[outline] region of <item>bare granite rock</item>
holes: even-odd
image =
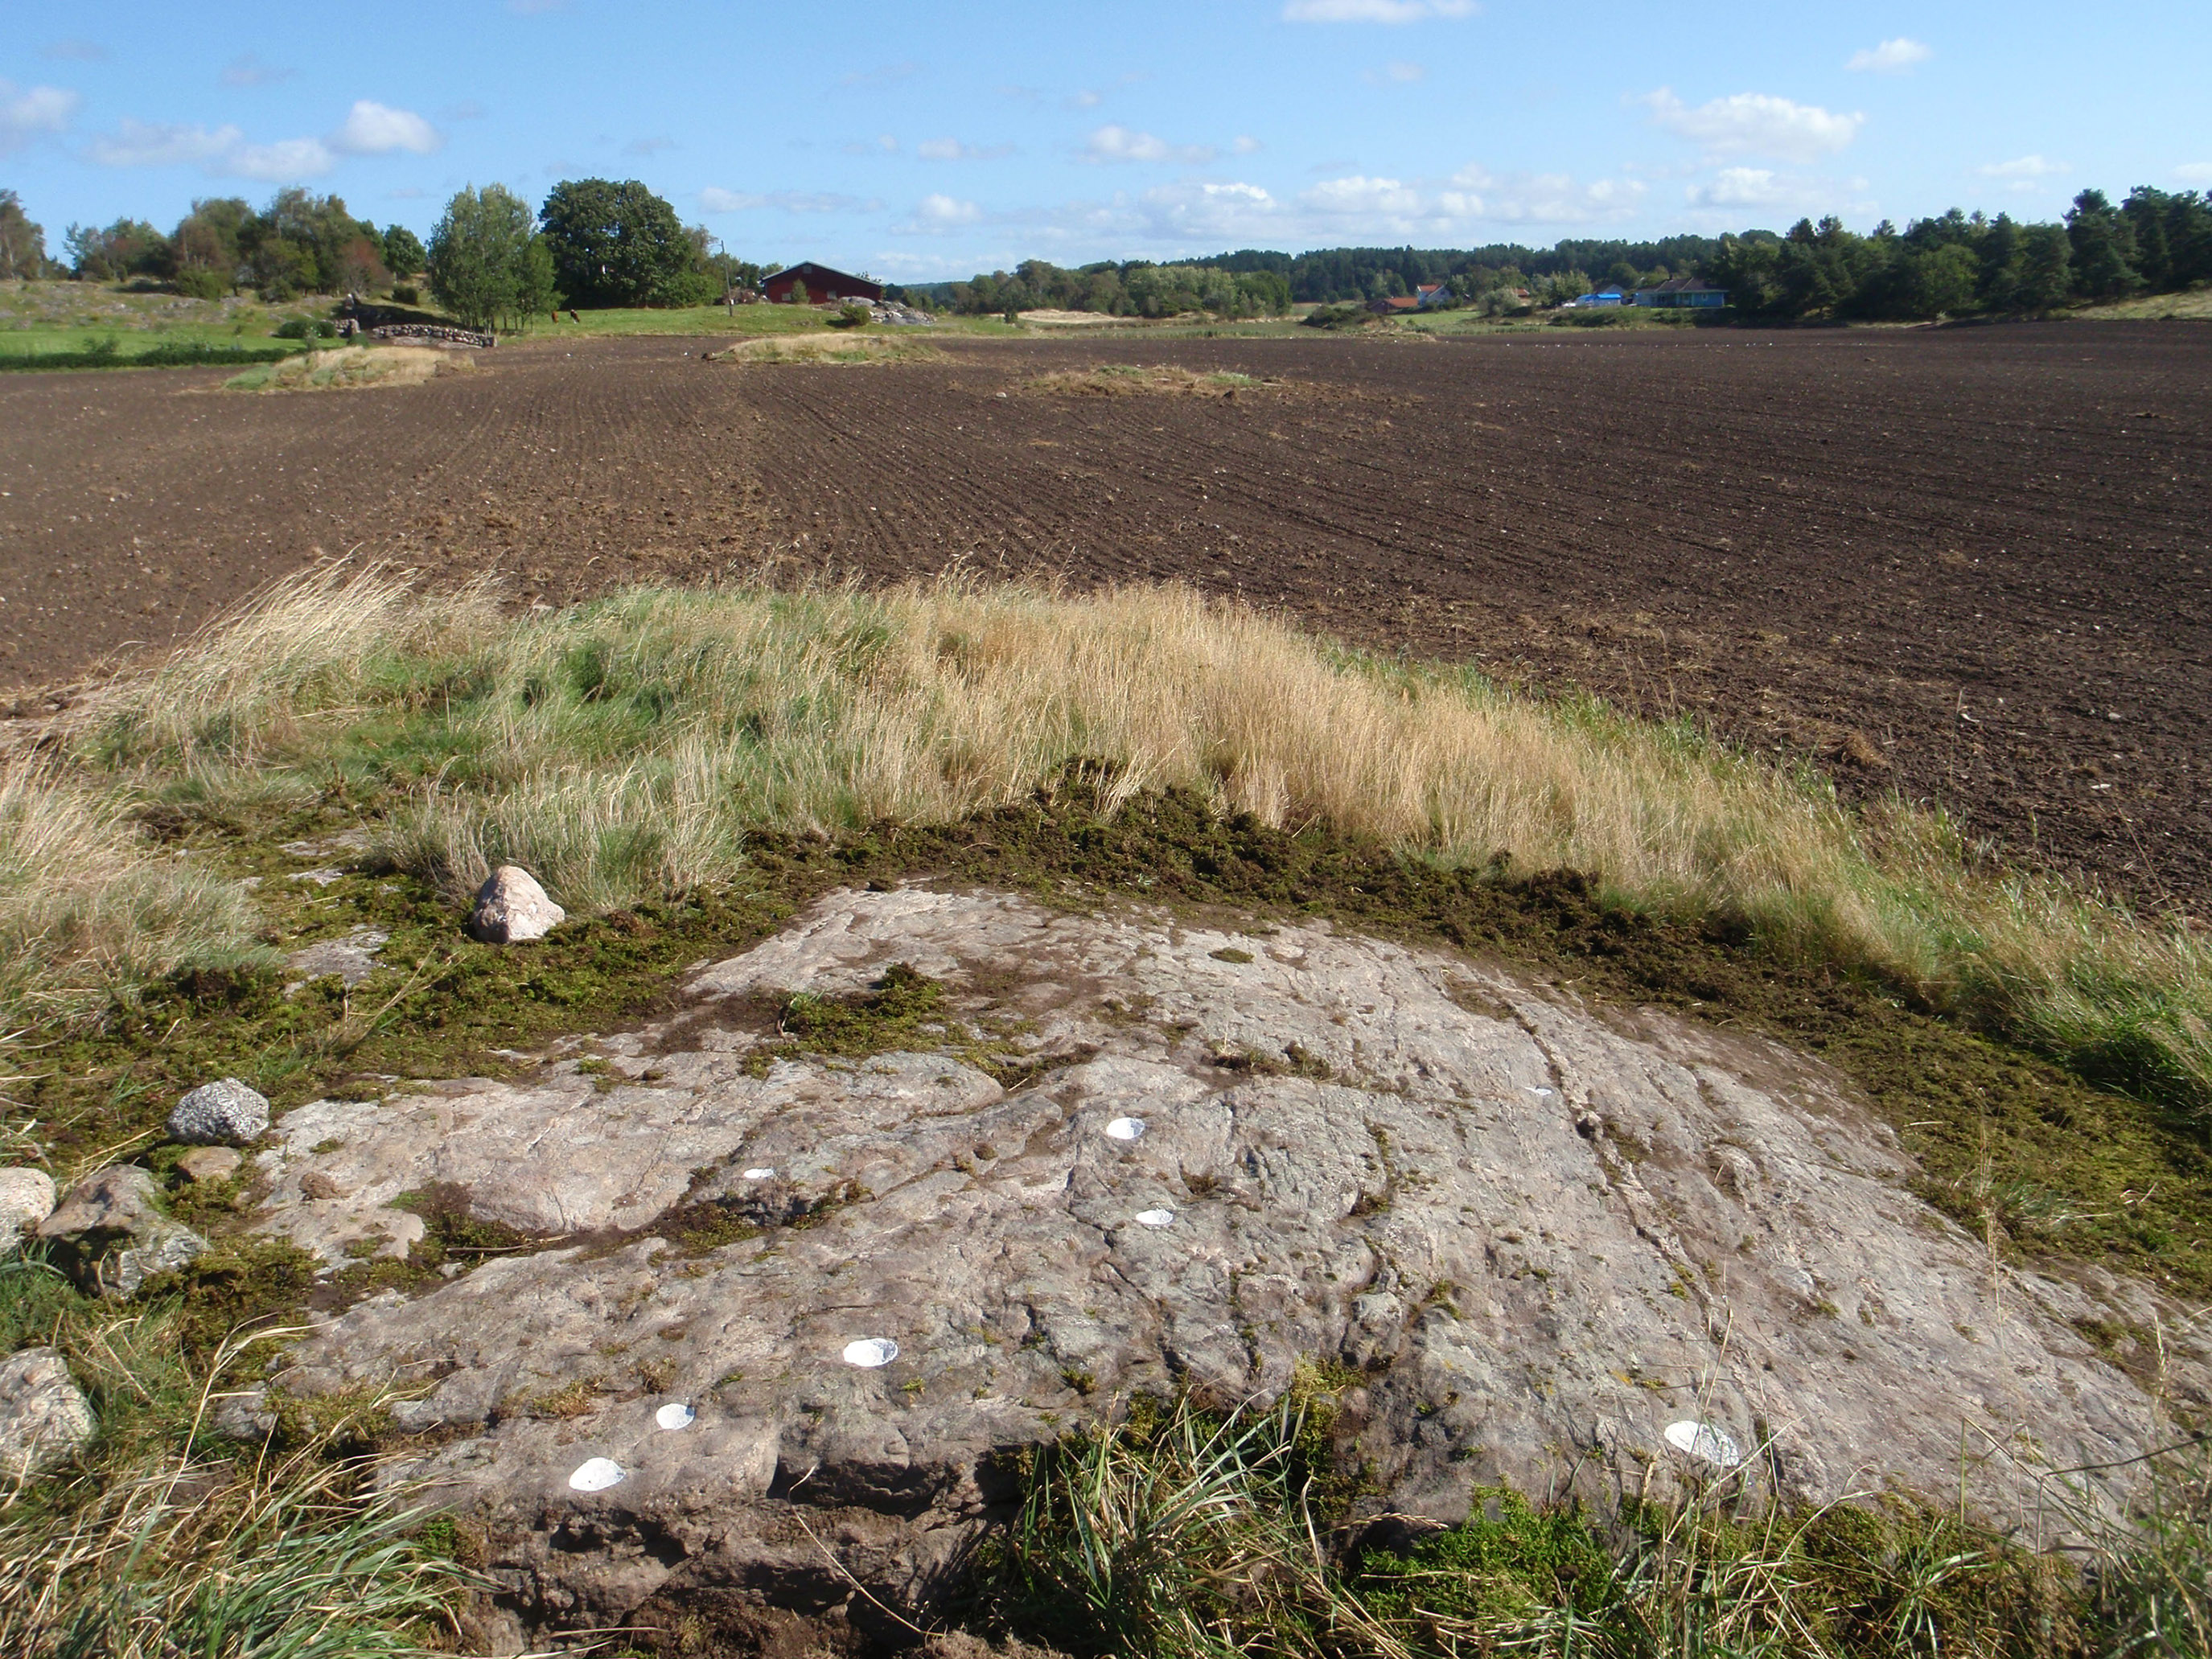
[[[45,1471],[91,1439],[98,1426],[91,1406],[71,1378],[65,1363],[52,1348],[41,1346],[21,1350],[0,1362],[0,1479],[13,1483]]]
[[[0,1168],[0,1252],[15,1249],[25,1236],[52,1212],[56,1204],[56,1189],[51,1176],[33,1167]]]
[[[162,1212],[157,1183],[149,1171],[137,1165],[113,1165],[78,1182],[62,1203],[36,1230],[37,1237],[54,1242],[56,1262],[88,1291],[110,1297],[131,1297],[149,1276],[183,1267],[207,1249],[204,1238]]]
[[[365,982],[375,970],[377,955],[390,939],[387,931],[362,926],[339,939],[321,941],[290,953],[286,958],[288,969],[305,983],[323,977],[338,977],[349,988]]]
[[[530,872],[516,866],[503,866],[495,870],[478,890],[469,926],[473,937],[489,943],[506,944],[526,942],[541,938],[566,918],[563,908],[553,902]]]
[[[1341,1395],[1347,1456],[1372,1462],[1381,1510],[1455,1521],[1480,1486],[1721,1476],[1811,1503],[1893,1486],[1954,1500],[1965,1447],[1973,1502],[2005,1519],[2034,1513],[2040,1470],[2133,1458],[2157,1437],[2158,1407],[2071,1327],[2091,1318],[2165,1330],[2169,1390],[2203,1406],[2211,1370],[2193,1314],[2106,1274],[2074,1284],[2008,1267],[1908,1190],[1911,1161],[1832,1073],[1790,1051],[1640,1011],[1597,1010],[1480,962],[1297,926],[1232,934],[1140,911],[1066,915],[1013,896],[909,890],[832,895],[779,938],[695,975],[673,1014],[507,1083],[471,1079],[289,1112],[257,1160],[272,1194],[260,1223],[338,1265],[365,1248],[403,1255],[422,1234],[422,1196],[537,1237],[412,1299],[387,1291],[325,1322],[297,1348],[282,1387],[302,1392],[414,1382],[398,1419],[432,1439],[409,1470],[471,1511],[526,1625],[615,1624],[656,1594],[743,1592],[792,1606],[842,1601],[846,1571],[891,1606],[924,1607],[1008,1495],[994,1454],[1055,1436],[1137,1391],[1269,1401],[1306,1364],[1357,1379]],[[945,1049],[853,1060],[763,1051],[764,996],[860,991],[900,962],[945,981],[964,1032],[945,1031]],[[2116,1502],[2133,1474],[2118,1468],[2085,1477]]]
[[[260,1137],[269,1124],[269,1103],[264,1097],[236,1078],[228,1078],[192,1089],[181,1097],[167,1120],[167,1131],[173,1140],[197,1145],[245,1145]]]

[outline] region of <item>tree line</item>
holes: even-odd
[[[2061,222],[2038,223],[1958,210],[1911,222],[1901,231],[1887,220],[1865,234],[1847,231],[1837,219],[1802,220],[1786,233],[1759,230],[1720,236],[1680,235],[1656,240],[1568,239],[1547,250],[1507,243],[1467,250],[1340,247],[1296,254],[1250,248],[1182,264],[1107,261],[1066,270],[1039,259],[959,282],[910,288],[915,298],[960,313],[990,314],[1044,307],[1146,317],[1203,311],[1226,317],[1280,313],[1294,303],[1360,303],[1411,295],[1425,285],[1443,284],[1450,303],[1495,313],[1562,302],[1607,285],[1629,291],[1687,276],[1729,290],[1735,315],[1762,320],[1870,320],[2037,313],[2075,303],[2184,289],[2212,280],[2212,194],[2137,186],[2117,207],[2101,191],[2082,191]]]
[[[85,281],[143,281],[205,300],[246,290],[273,304],[312,293],[417,300],[411,278],[422,277],[439,304],[469,327],[515,326],[562,307],[682,307],[709,303],[757,285],[764,270],[726,254],[703,226],[684,227],[672,204],[639,182],[593,179],[561,181],[537,210],[501,185],[465,188],[450,198],[427,245],[406,227],[355,219],[342,198],[288,187],[258,210],[241,198],[200,198],[170,232],[128,216],[106,227],[70,225],[63,238],[66,264],[48,258],[43,228],[28,219],[15,191],[0,190],[0,279],[70,276]]]

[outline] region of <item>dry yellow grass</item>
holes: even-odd
[[[1036,587],[945,581],[885,592],[643,589],[559,613],[500,617],[484,588],[429,599],[389,572],[323,573],[287,583],[118,696],[101,743],[107,763],[198,771],[197,787],[216,793],[362,764],[405,795],[388,817],[390,853],[459,897],[497,862],[531,866],[570,908],[610,907],[730,878],[750,832],[857,830],[878,822],[946,823],[1027,799],[1078,759],[1103,764],[1109,808],[1152,789],[1182,788],[1273,826],[1327,825],[1443,865],[1583,870],[1634,907],[1746,925],[1765,949],[1875,973],[1917,998],[2175,1100],[2212,1106],[2212,949],[2050,878],[1977,865],[1942,819],[1903,807],[1854,812],[1812,772],[1779,769],[1677,726],[1631,720],[1595,702],[1519,696],[1468,673],[1390,665],[1334,648],[1277,620],[1167,586],[1073,597]],[[356,735],[369,721],[378,728],[373,763]]]
[[[832,333],[769,336],[748,340],[710,355],[708,360],[748,365],[860,366],[941,362],[945,355],[927,341],[897,334],[850,331]]]
[[[307,352],[242,373],[225,383],[226,390],[262,392],[335,391],[418,385],[437,375],[471,371],[475,364],[466,354],[418,346],[351,346]]]
[[[1243,394],[1310,392],[1319,390],[1307,383],[1260,379],[1237,373],[1199,373],[1175,366],[1106,365],[1093,368],[1053,371],[1023,382],[1022,390],[1042,395],[1077,397],[1188,397],[1220,399]]]

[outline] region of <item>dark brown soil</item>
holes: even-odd
[[[2212,909],[2211,605],[2212,328],[2150,324],[1782,333],[1561,331],[1417,345],[1330,339],[1032,342],[957,346],[950,367],[747,369],[701,362],[699,342],[654,339],[502,347],[479,374],[408,390],[276,398],[209,395],[218,377],[191,372],[9,376],[0,403],[0,684],[54,684],[135,645],[165,643],[274,574],[352,549],[446,573],[500,567],[522,599],[555,601],[635,579],[688,579],[763,562],[891,579],[963,562],[986,573],[1058,574],[1076,583],[1176,576],[1267,604],[1370,646],[1464,659],[1549,684],[1574,681],[1646,710],[1693,713],[1744,743],[1816,755],[1849,791],[1894,788],[1946,805],[1973,831],[2149,901]],[[1242,371],[1357,395],[1058,398],[1016,390],[1050,370],[1129,362]]]

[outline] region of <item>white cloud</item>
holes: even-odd
[[[42,85],[18,90],[12,82],[0,79],[0,155],[15,152],[40,137],[63,131],[82,105],[82,96],[75,91]]]
[[[879,199],[863,199],[830,192],[775,191],[763,193],[736,191],[710,185],[698,192],[702,210],[708,214],[769,210],[800,214],[823,214],[854,211],[870,212],[879,210],[884,204]]]
[[[917,227],[933,231],[941,231],[980,223],[985,216],[978,204],[939,193],[933,193],[924,197],[915,208],[913,219]]]
[[[623,152],[625,155],[648,157],[659,152],[677,148],[677,141],[663,134],[632,139],[623,146]]]
[[[419,114],[368,100],[356,100],[344,123],[329,139],[329,148],[342,153],[358,155],[379,155],[403,150],[417,155],[429,155],[441,148],[445,139],[429,122]]]
[[[43,55],[52,59],[94,63],[106,61],[111,56],[109,50],[102,44],[82,39],[64,39],[52,43],[44,49]]]
[[[321,141],[313,138],[293,138],[264,145],[238,144],[222,158],[219,171],[264,182],[287,183],[328,173],[335,165],[335,156]]]
[[[232,60],[220,71],[219,81],[223,86],[234,88],[248,88],[273,83],[294,77],[299,73],[296,69],[272,65],[261,59],[256,52],[249,52]]]
[[[1933,57],[1933,49],[1923,43],[1904,36],[1881,41],[1877,46],[1856,52],[1844,65],[1850,71],[1894,74],[1905,73]]]
[[[969,145],[951,137],[923,141],[917,144],[915,154],[922,159],[937,161],[955,161],[1001,159],[1014,153],[1014,147],[1008,143],[983,146]]]
[[[1301,193],[1298,204],[1310,211],[1334,216],[1349,216],[1369,220],[1402,217],[1421,212],[1424,204],[1419,192],[1394,179],[1355,175],[1324,181]]]
[[[1659,126],[1702,147],[1712,157],[1748,154],[1769,155],[1805,161],[1844,149],[1856,135],[1866,118],[1861,113],[1839,113],[1773,95],[1747,93],[1717,99],[1693,109],[1686,106],[1669,89],[1663,88],[1643,99]]]
[[[1439,195],[1437,206],[1454,219],[1522,224],[1583,225],[1617,220],[1636,212],[1647,187],[1638,180],[1596,179],[1585,184],[1564,173],[1495,174],[1476,164],[1454,173],[1449,189]]]
[[[1288,0],[1281,14],[1283,21],[1293,22],[1364,22],[1398,25],[1438,18],[1465,18],[1481,9],[1473,0]]]
[[[1394,60],[1379,69],[1365,71],[1362,78],[1372,85],[1399,84],[1413,84],[1425,81],[1429,72],[1424,65],[1407,60]]]
[[[2212,161],[2181,165],[2174,169],[2174,176],[2178,180],[2186,183],[2212,185]]]
[[[1689,186],[1685,198],[1692,206],[1767,209],[1788,205],[1794,198],[1794,186],[1770,169],[1738,167],[1722,169],[1711,181]]]
[[[1247,155],[1259,153],[1264,147],[1263,143],[1255,137],[1249,135],[1238,135],[1231,144],[1231,153],[1239,155]]]
[[[2068,164],[2051,161],[2039,155],[2029,155],[2003,162],[1984,165],[1977,170],[1980,175],[1992,179],[2017,182],[2031,182],[2071,171]]]
[[[1083,89],[1070,95],[1065,101],[1066,106],[1071,109],[1085,110],[1096,107],[1103,101],[1103,94],[1095,90]]]
[[[191,125],[144,123],[125,117],[113,133],[94,137],[87,154],[97,165],[118,167],[200,165],[219,172],[221,162],[243,143],[243,132],[231,125],[212,130]]]
[[[1215,158],[1218,152],[1210,146],[1172,145],[1153,135],[1109,124],[1095,130],[1086,142],[1082,159],[1102,163],[1152,163],[1172,161],[1200,166]]]

